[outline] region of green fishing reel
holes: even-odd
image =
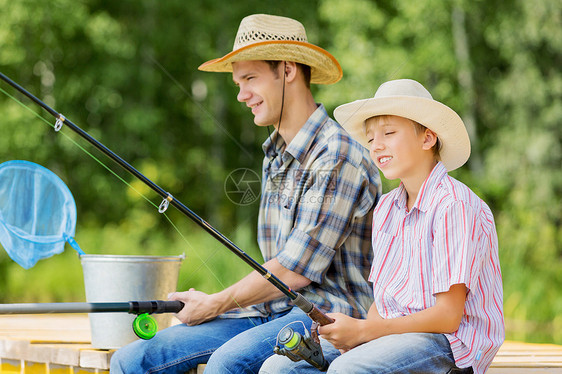
[[[154,337],[158,330],[158,326],[157,322],[154,317],[153,317],[147,313],[143,313],[138,315],[133,321],[132,327],[135,334],[140,338],[144,340],[148,340]]]

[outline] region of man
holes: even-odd
[[[264,142],[263,184],[258,223],[258,242],[265,261],[264,267],[325,312],[337,312],[358,318],[366,316],[372,298],[367,280],[371,259],[370,242],[372,210],[380,194],[380,182],[376,168],[365,149],[348,135],[336,122],[329,118],[323,106],[315,103],[309,84],[330,84],[341,80],[342,71],[335,58],[326,51],[308,42],[304,28],[298,21],[283,17],[258,14],[246,17],[241,22],[232,52],[221,58],[205,62],[199,69],[205,71],[230,72],[239,90],[237,99],[251,108],[256,126],[275,126],[275,132]],[[311,320],[304,312],[292,305],[287,297],[254,271],[240,281],[220,292],[209,295],[193,289],[173,294],[171,299],[184,301],[185,307],[176,316],[184,323],[164,330],[149,341],[137,341],[116,352],[111,361],[111,372],[143,373],[182,372],[207,362],[206,373],[256,373],[265,359],[272,355],[278,332],[286,325],[296,321],[310,327]]]

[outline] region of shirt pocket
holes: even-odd
[[[373,260],[369,277],[369,281],[379,286],[385,284],[392,277],[392,273],[396,267],[398,254],[396,249],[397,247],[397,237],[382,231],[377,231],[372,233],[372,238]]]

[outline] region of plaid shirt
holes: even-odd
[[[258,242],[265,261],[275,258],[285,267],[310,279],[312,283],[298,292],[324,312],[339,312],[356,317],[365,317],[372,302],[372,290],[367,281],[372,260],[372,251],[370,247],[372,211],[380,195],[381,185],[377,169],[369,157],[367,150],[349,136],[342,127],[329,117],[323,106],[319,106],[288,146],[275,132],[263,144],[264,153],[262,192],[258,224]],[[235,314],[264,316],[289,309],[293,306],[287,296],[272,301],[256,305]]]

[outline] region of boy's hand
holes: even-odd
[[[320,326],[318,331],[320,335],[334,345],[335,348],[341,351],[347,351],[364,342],[359,337],[359,332],[361,331],[364,320],[356,319],[341,313],[328,313],[327,315],[336,321],[330,325]]]

